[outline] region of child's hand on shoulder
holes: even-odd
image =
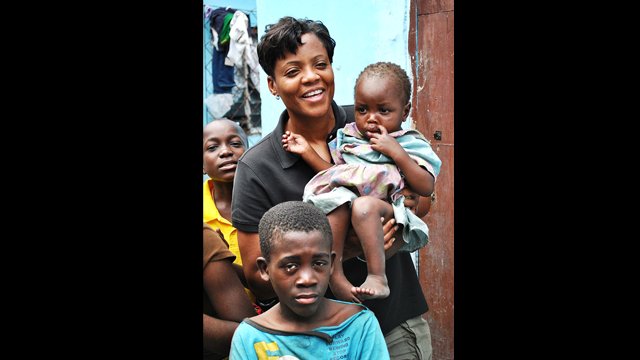
[[[309,145],[305,138],[301,135],[293,133],[290,131],[286,131],[282,136],[282,144],[284,149],[289,152],[297,154],[302,154],[310,149]]]

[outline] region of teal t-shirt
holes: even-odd
[[[285,360],[324,359],[328,360],[359,359],[390,359],[384,338],[377,320],[372,312],[363,306],[363,310],[351,316],[340,325],[316,328],[312,331],[301,333],[287,332],[266,328],[246,319],[239,325],[233,336],[231,347],[230,360],[261,359],[280,359]]]

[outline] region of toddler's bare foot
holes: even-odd
[[[338,274],[334,271],[329,284],[331,291],[336,298],[340,300],[353,302],[360,303],[360,299],[351,290],[353,286],[346,277],[342,274]]]
[[[357,297],[361,300],[378,299],[385,298],[389,296],[390,292],[386,276],[382,276],[374,275],[369,274],[366,279],[364,283],[358,287],[351,287],[351,293]]]

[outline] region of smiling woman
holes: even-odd
[[[273,74],[267,77],[268,86],[271,93],[275,96],[279,96],[288,110],[290,118],[294,119],[303,116],[307,118],[322,118],[326,116],[326,109],[330,106],[334,93],[334,74],[331,66],[332,56],[327,53],[324,43],[328,40],[324,40],[312,33],[308,33],[301,36],[301,46],[295,54],[290,52],[284,53],[282,61],[278,61],[271,70]]]

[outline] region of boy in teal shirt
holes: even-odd
[[[280,302],[264,313],[244,320],[234,334],[231,346],[230,359],[264,359],[268,358],[299,359],[390,359],[384,338],[377,320],[372,312],[362,305],[329,299],[324,297],[334,265],[335,253],[332,249],[332,235],[328,220],[321,210],[312,205],[298,201],[290,201],[278,204],[265,213],[259,224],[260,247],[262,254],[257,260],[261,276],[265,281],[270,281]]]

